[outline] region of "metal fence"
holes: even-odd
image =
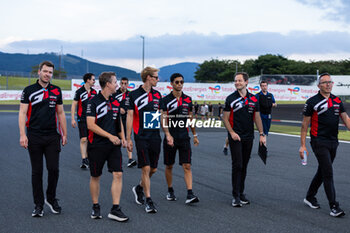
[[[6,71],[1,71],[0,69],[0,90],[23,90],[23,88],[34,83],[38,77],[38,76],[39,75],[28,72],[24,72]],[[70,75],[63,79],[64,80],[79,79],[83,78],[81,76],[77,75]]]

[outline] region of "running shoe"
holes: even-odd
[[[176,201],[177,199],[175,195],[174,196],[174,192],[168,192],[166,197],[168,201]]]
[[[109,214],[108,213],[108,218],[115,220],[119,222],[123,222],[128,220],[129,218],[122,212],[120,207],[116,208],[112,208]]]
[[[88,158],[84,158],[86,159],[82,159],[82,163],[80,167],[80,168],[85,169],[89,168],[89,162]]]
[[[32,217],[42,217],[44,213],[43,208],[43,206],[41,205],[36,205],[32,213]]]
[[[146,202],[145,212],[146,211],[148,213],[157,213],[157,209],[156,209],[152,200],[150,200]]]
[[[58,203],[58,199],[54,198],[56,199],[50,200],[45,199],[45,204],[48,205],[52,213],[56,214],[60,214],[61,212],[61,208]]]
[[[304,203],[310,207],[311,208],[315,209],[319,209],[320,207],[319,203],[318,203],[316,198],[315,197],[313,198],[304,198]]]
[[[250,201],[246,198],[244,194],[241,194],[240,197],[240,203],[244,205],[250,204]]]
[[[187,198],[185,202],[185,204],[189,204],[194,203],[200,202],[199,201],[198,197],[193,194],[189,194],[188,193]]]
[[[345,215],[345,212],[338,206],[340,205],[336,205],[332,206],[331,210],[330,215],[334,217],[340,217]]]
[[[100,205],[98,204],[94,204],[92,208],[91,218],[94,219],[102,219],[102,216],[100,212]]]
[[[139,185],[135,186],[132,189],[133,192],[135,197],[135,202],[140,205],[143,205],[145,201],[144,202],[144,197],[143,188]]]
[[[242,207],[242,202],[241,204],[240,198],[233,198],[232,201],[232,206],[235,207]]]
[[[136,160],[132,159],[129,159],[128,162],[127,167],[130,167],[128,168],[136,166],[137,164]]]
[[[228,155],[228,148],[224,147],[223,152],[225,156]]]

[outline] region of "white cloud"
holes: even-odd
[[[263,1],[255,0],[237,1],[239,0],[193,1],[182,0],[174,1],[167,0],[143,1],[132,0],[128,1],[110,1],[106,0],[94,1],[72,0],[50,1],[37,0],[29,1],[22,0],[18,1],[0,2],[1,9],[5,9],[0,16],[0,25],[2,29],[0,40],[13,36],[23,37],[27,39],[57,39],[71,41],[121,40],[140,35],[151,37],[167,34],[180,35],[186,32],[193,32],[208,35],[215,33],[220,35],[249,33],[259,31],[286,33],[295,30],[300,30],[320,32],[332,28],[332,30],[349,31],[349,27],[345,27],[336,22],[324,17],[325,9],[316,7],[311,4],[307,4],[292,0],[267,0]]]
[[[173,1],[167,0],[131,0],[127,1],[117,0],[68,0],[54,1],[34,0],[0,1],[0,8],[4,10],[0,15],[0,51],[7,52],[38,53],[43,52],[59,52],[62,44],[66,53],[80,55],[83,49],[85,58],[122,66],[139,71],[141,66],[142,42],[139,35],[146,35],[146,61],[158,67],[183,61],[201,62],[211,58],[238,58],[242,60],[266,53],[278,53],[288,56],[304,56],[324,57],[323,54],[330,54],[346,59],[349,52],[350,26],[344,22],[350,22],[350,2],[343,0],[261,0],[218,0],[214,1],[184,0]]]

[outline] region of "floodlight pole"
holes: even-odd
[[[144,60],[145,46],[145,37],[143,36],[139,36],[141,37],[143,42],[142,49],[142,71],[144,68]]]

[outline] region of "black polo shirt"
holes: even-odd
[[[120,119],[120,102],[111,95],[107,101],[100,91],[96,96],[89,100],[87,106],[87,110],[86,114],[88,118],[90,116],[95,117],[95,123],[101,128],[114,136],[118,136],[118,134],[121,130]],[[88,137],[89,146],[99,146],[109,144],[113,144],[108,138],[100,136],[101,135],[96,134],[89,130]]]
[[[224,111],[230,112],[229,121],[232,128],[234,132],[238,134],[242,140],[249,140],[254,139],[254,116],[255,112],[259,112],[259,105],[258,101],[255,96],[247,91],[246,97],[241,97],[238,91],[236,91],[230,95],[226,98]]]
[[[167,121],[168,119],[168,126],[169,131],[173,138],[180,139],[188,139],[189,135],[188,133],[189,129],[185,127],[189,119],[190,121],[189,114],[192,110],[192,101],[191,97],[186,95],[183,92],[181,96],[178,100],[173,94],[173,92],[161,99],[161,109],[166,112],[168,116]],[[183,127],[182,127],[178,124],[183,124]]]
[[[95,89],[91,88],[89,93],[87,90],[86,91],[84,84],[82,87],[78,89],[75,93],[74,100],[77,101],[78,101],[77,110],[77,120],[79,121],[86,122],[86,111],[88,100],[94,97],[97,93]]]
[[[338,134],[339,118],[341,113],[346,112],[342,102],[340,98],[332,94],[330,96],[328,100],[319,93],[314,96],[310,97],[306,102],[304,108],[303,115],[311,117],[311,130],[310,128],[311,141],[315,140],[328,141],[338,141]]]
[[[141,86],[135,90],[130,92],[129,95],[126,99],[125,104],[129,110],[134,110],[133,117],[133,122],[134,138],[135,140],[142,139],[160,139],[160,134],[159,129],[150,129],[144,128],[144,113],[149,112],[160,111],[160,106],[161,94],[156,90],[152,88],[148,94]]]
[[[41,136],[57,134],[57,105],[62,105],[62,94],[61,89],[57,86],[53,85],[49,83],[46,89],[41,86],[37,81],[36,83],[26,87],[22,93],[21,99],[21,103],[29,104],[27,114],[27,120],[26,124],[28,133],[40,135]]]
[[[268,92],[267,92],[266,96],[261,90],[260,92],[256,94],[256,98],[258,99],[259,103],[260,113],[266,115],[271,114],[271,111],[273,103],[275,103],[274,95]]]
[[[125,111],[125,114],[121,114],[122,120],[124,121],[126,120],[127,112],[127,107],[125,105],[126,98],[128,97],[130,92],[127,90],[123,93],[120,89],[120,88],[116,91],[117,92],[113,94],[114,97],[118,99],[118,100],[121,104],[121,109],[122,107]]]

